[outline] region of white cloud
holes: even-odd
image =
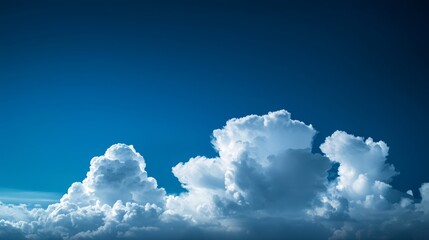
[[[316,132],[312,126],[290,118],[290,113],[284,110],[260,116],[252,115],[237,119],[230,119],[222,129],[218,129],[213,132],[213,144],[219,152],[220,158],[226,168],[225,175],[225,185],[227,193],[236,204],[244,206],[248,205],[252,208],[263,208],[287,200],[282,206],[290,206],[297,202],[308,203],[313,196],[307,196],[309,199],[294,199],[299,193],[313,195],[324,186],[316,186],[308,188],[306,193],[297,190],[296,185],[301,178],[314,177],[316,182],[324,184],[318,180],[324,177],[328,161],[311,153],[312,141]],[[301,181],[304,185],[307,181]]]
[[[180,196],[168,196],[167,201],[167,207],[166,216],[178,215],[193,222],[207,222],[218,216],[216,206],[212,199],[216,196],[224,196],[225,188],[225,175],[226,167],[220,158],[213,158],[197,157],[195,158],[191,158],[188,162],[177,164],[172,170],[174,174],[182,184],[183,187],[188,190],[188,192],[180,194]]]
[[[330,167],[329,160],[321,155],[311,153],[312,141],[316,132],[312,126],[290,118],[290,113],[284,110],[261,116],[253,115],[229,120],[224,127],[213,131],[213,144],[219,152],[219,157],[211,159],[200,157],[192,159],[186,163],[179,163],[172,171],[188,192],[178,197],[170,197],[168,201],[168,209],[172,212],[179,213],[193,219],[212,221],[213,217],[222,218],[237,214],[255,217],[263,217],[277,215],[292,217],[302,216],[306,218],[303,214],[317,199],[317,195],[326,190],[327,178],[327,171]]]
[[[58,203],[52,204],[45,209],[37,208],[30,210],[24,205],[19,206],[7,205],[0,205],[2,212],[1,218],[6,221],[4,225],[8,224],[22,231],[27,237],[44,238],[91,238],[95,236],[103,236],[116,237],[134,227],[140,227],[144,229],[155,229],[165,203],[165,190],[158,187],[155,179],[147,176],[144,159],[131,145],[115,144],[109,148],[103,156],[95,157],[91,160],[90,169],[85,179],[81,182],[73,183],[67,192]]]
[[[103,156],[92,158],[91,163],[90,170],[87,174],[87,178],[82,183],[82,191],[87,194],[103,203],[111,205],[120,200],[125,202],[132,201],[140,203],[154,203],[159,205],[163,205],[163,200],[165,193],[164,189],[158,187],[155,179],[147,176],[145,169],[146,165],[142,156],[136,152],[132,145],[116,144],[109,148]],[[69,191],[69,195],[75,193]],[[74,196],[68,196],[71,198]]]
[[[428,216],[429,214],[429,183],[424,183],[419,190],[420,190],[421,198],[422,198],[420,204],[417,205],[418,210],[425,212]]]
[[[347,219],[344,219],[341,227],[336,229],[332,235],[332,239],[351,238],[386,238],[390,239],[419,238],[420,234],[427,234],[428,230],[421,228],[421,224],[429,224],[429,219],[422,215],[419,210],[425,211],[425,200],[424,195],[426,183],[421,187],[422,197],[421,203],[414,204],[414,200],[412,192],[403,193],[395,189],[389,184],[394,176],[398,174],[392,164],[387,163],[388,147],[383,141],[375,142],[370,138],[366,139],[348,134],[342,131],[337,131],[328,137],[320,147],[322,151],[331,161],[339,163],[338,178],[334,181],[329,190],[325,195],[326,203],[316,215],[323,216],[332,219],[332,214],[339,212],[329,203],[342,200],[343,205],[340,209],[347,214]]]
[[[389,183],[393,176],[398,174],[395,170],[394,166],[385,162],[387,157],[389,148],[383,141],[375,142],[370,138],[365,140],[361,137],[356,137],[345,132],[341,131],[337,131],[331,136],[327,137],[325,141],[320,147],[323,153],[331,160],[340,164],[338,171],[339,179],[337,189],[352,197],[361,198],[375,190],[382,190],[387,187],[384,183]]]
[[[234,118],[227,121],[226,125],[221,129],[214,130],[213,133],[214,138],[213,143],[215,147],[219,152],[220,158],[230,161],[238,160],[244,151],[247,153],[249,158],[258,159],[265,159],[269,156],[281,153],[287,149],[304,149],[311,148],[313,138],[316,132],[312,126],[290,118],[291,114],[285,110],[275,111],[262,116],[251,115],[241,118]]]
[[[173,173],[178,179],[182,184],[183,187],[191,191],[200,189],[216,191],[225,189],[224,177],[225,171],[225,166],[220,158],[215,158],[198,157],[194,158],[191,158],[188,162],[184,163],[180,163],[171,169]]]
[[[286,237],[295,239],[358,238],[401,238],[409,236],[417,238],[429,233],[425,225],[429,224],[429,183],[423,184],[420,189],[421,201],[414,198],[412,192],[402,193],[390,185],[393,177],[398,174],[392,164],[387,163],[388,145],[381,141],[375,142],[370,138],[366,139],[338,131],[329,136],[320,147],[325,156],[311,152],[313,138],[317,131],[312,126],[292,119],[289,112],[283,110],[260,116],[254,115],[229,120],[224,127],[213,132],[213,145],[220,155],[213,158],[199,156],[178,164],[171,170],[187,191],[178,195],[170,195],[157,185],[156,180],[148,175],[144,158],[131,145],[114,144],[101,156],[92,158],[86,178],[81,182],[73,183],[60,201],[45,208],[0,203],[0,239],[114,239],[118,238],[139,239],[143,237],[151,239],[248,239],[255,238],[282,239]],[[337,179],[328,181],[328,171],[334,163],[339,164]]]
[[[46,206],[52,203],[56,202],[61,198],[61,194],[50,192],[42,192],[26,191],[14,189],[0,189],[0,201],[4,203],[18,204],[25,203],[34,207],[41,206]]]

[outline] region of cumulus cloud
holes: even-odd
[[[421,203],[417,204],[417,208],[421,211],[422,211],[426,214],[429,215],[429,183],[424,183],[419,190],[420,190],[421,198]]]
[[[145,160],[131,145],[114,144],[101,156],[92,158],[86,178],[79,182],[74,182],[58,203],[51,204],[45,208],[36,208],[21,204],[0,204],[0,239],[7,239],[143,239],[220,239],[266,238],[273,239],[295,238],[306,239],[400,238],[409,237],[419,238],[429,233],[424,226],[429,223],[429,183],[424,183],[420,189],[421,200],[415,198],[411,192],[402,193],[391,186],[391,180],[399,174],[387,160],[389,148],[385,142],[355,136],[342,131],[337,131],[327,138],[320,148],[323,154],[312,152],[312,144],[316,131],[313,126],[291,118],[291,114],[283,109],[260,116],[252,115],[229,120],[224,127],[213,131],[213,145],[220,155],[213,158],[198,156],[174,166],[171,170],[186,191],[178,195],[169,194],[147,173]],[[337,164],[338,168],[337,178],[329,174]]]
[[[386,163],[389,148],[383,141],[375,142],[370,138],[365,140],[361,137],[356,137],[345,132],[341,131],[336,131],[331,136],[327,137],[325,141],[320,147],[322,151],[331,160],[340,164],[338,169],[339,179],[337,189],[354,198],[367,196],[370,192],[382,190],[389,187],[388,183],[391,181],[392,177],[398,174],[395,170],[394,166]]]
[[[189,192],[183,195],[200,198],[201,194],[215,199],[217,210],[224,211],[229,209],[236,212],[238,208],[242,214],[248,208],[248,214],[255,214],[255,209],[260,214],[286,213],[280,211],[300,211],[310,206],[316,195],[324,190],[328,170],[330,166],[328,159],[320,155],[311,153],[312,140],[316,132],[311,125],[307,125],[302,122],[290,119],[290,113],[284,110],[261,116],[252,115],[242,118],[229,120],[224,127],[213,132],[213,144],[219,152],[219,157],[213,159],[195,158],[185,163],[180,163],[172,169],[174,174]],[[207,204],[206,200],[201,204]],[[198,209],[201,205],[194,207]]]
[[[339,163],[338,177],[330,186],[329,191],[324,194],[325,204],[321,209],[319,216],[323,216],[329,219],[334,219],[330,214],[339,212],[338,208],[346,214],[347,218],[342,220],[342,226],[334,231],[331,239],[357,238],[361,239],[376,238],[400,239],[409,238],[420,238],[429,232],[420,226],[424,224],[429,224],[429,219],[422,214],[425,210],[425,200],[423,196],[426,190],[424,183],[420,190],[422,197],[421,203],[415,204],[412,192],[403,193],[393,188],[390,184],[393,177],[399,174],[393,165],[387,162],[388,146],[382,141],[374,142],[372,138],[366,139],[352,135],[342,131],[337,131],[327,138],[320,147],[322,151],[332,162]],[[336,208],[332,206],[332,202],[337,203]]]
[[[219,152],[221,162],[226,169],[225,174],[225,182],[226,194],[236,204],[240,206],[248,206],[253,210],[257,209],[266,210],[272,207],[278,212],[284,210],[297,210],[297,205],[308,205],[318,191],[323,190],[329,162],[326,158],[311,153],[312,141],[316,132],[312,126],[290,118],[290,113],[283,111],[272,112],[262,116],[251,115],[243,118],[229,120],[224,128],[213,131],[213,144]]]
[[[58,203],[52,204],[45,209],[39,208],[29,209],[24,205],[17,206],[13,205],[0,205],[2,212],[1,216],[3,224],[29,238],[77,239],[84,238],[111,238],[126,236],[134,230],[142,230],[153,231],[157,229],[157,225],[165,203],[165,190],[158,187],[155,179],[146,175],[144,158],[136,151],[132,145],[116,144],[107,149],[104,155],[92,158],[86,178],[81,182],[76,182],[71,185],[67,192]],[[5,231],[0,231],[0,237],[7,237],[9,233]]]
[[[393,165],[386,162],[388,153],[388,146],[382,141],[374,142],[372,138],[365,139],[348,134],[342,131],[336,131],[331,136],[327,137],[325,141],[320,147],[322,151],[332,162],[339,163],[338,172],[338,179],[329,187],[333,188],[326,197],[333,199],[346,199],[349,215],[355,215],[364,213],[361,208],[371,209],[383,209],[391,206],[390,201],[396,201],[401,197],[406,195],[392,189],[392,186],[388,184],[397,173]]]

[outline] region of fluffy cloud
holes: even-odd
[[[411,192],[403,193],[395,189],[389,184],[394,176],[398,174],[392,164],[387,163],[388,147],[383,141],[374,142],[371,138],[366,139],[348,134],[342,131],[337,131],[327,138],[320,148],[332,162],[339,163],[338,177],[330,186],[324,196],[325,202],[324,206],[318,209],[319,216],[323,216],[330,220],[335,219],[334,215],[343,212],[346,218],[342,220],[342,226],[333,231],[332,239],[356,238],[360,239],[377,238],[399,239],[410,238],[419,239],[429,232],[420,226],[429,223],[429,219],[423,214],[427,208],[425,207],[426,201],[425,194],[427,190],[427,184],[423,184],[420,190],[422,197],[421,203],[416,204]],[[336,204],[334,208],[332,203]]]
[[[118,200],[125,202],[149,203],[153,204],[162,205],[165,194],[164,189],[158,187],[155,179],[147,176],[145,169],[146,165],[142,156],[136,152],[133,146],[128,146],[124,144],[115,144],[107,150],[103,156],[93,158],[91,161],[91,166],[86,178],[81,185],[82,189],[78,189],[79,193],[87,194],[103,203],[111,205]],[[74,192],[69,192],[68,197],[72,200]]]
[[[323,190],[326,177],[326,172],[329,167],[329,161],[323,157],[311,153],[312,141],[316,132],[312,126],[290,118],[290,113],[284,111],[272,112],[262,116],[253,115],[242,118],[229,120],[224,128],[213,131],[214,138],[213,143],[219,153],[222,164],[225,168],[225,183],[226,193],[237,205],[249,207],[253,210],[257,209],[266,210],[272,206],[275,212],[296,209],[298,204],[304,207],[311,202],[317,192]]]
[[[327,137],[325,141],[320,147],[322,151],[331,160],[340,164],[338,171],[339,179],[336,188],[352,198],[364,197],[375,191],[382,191],[390,186],[386,184],[391,181],[392,177],[398,174],[395,170],[394,166],[386,163],[389,147],[382,141],[374,142],[372,138],[364,139],[360,137],[356,137],[345,132],[341,131],[337,131],[331,136]]]
[[[426,183],[422,185],[420,189],[421,198],[421,203],[417,205],[417,208],[422,211],[429,215],[429,183]]]
[[[61,199],[59,203],[51,204],[45,209],[37,208],[30,210],[24,205],[17,206],[11,205],[1,205],[3,226],[8,226],[15,231],[0,231],[0,237],[5,238],[12,232],[17,232],[29,238],[75,239],[86,238],[113,238],[131,235],[133,230],[148,231],[155,231],[165,204],[165,190],[158,187],[155,179],[146,175],[144,158],[130,145],[116,144],[108,149],[103,156],[95,157],[91,160],[90,169],[85,179],[81,182],[76,182],[71,185],[67,192]]]
[[[173,168],[173,172],[188,192],[168,199],[168,209],[172,212],[178,213],[195,220],[205,220],[213,222],[213,219],[228,219],[233,216],[260,218],[278,216],[285,218],[308,218],[303,213],[318,200],[317,196],[326,190],[327,180],[327,172],[331,166],[328,159],[318,154],[311,153],[312,141],[316,132],[312,126],[290,118],[290,113],[283,110],[260,116],[252,115],[241,118],[229,120],[224,127],[213,132],[213,144],[219,153],[219,157],[211,159],[200,157],[194,158],[185,163],[180,163]],[[229,222],[227,227],[233,227],[233,223]]]
[[[400,197],[406,195],[392,189],[392,186],[388,184],[392,179],[392,177],[398,174],[393,165],[386,163],[388,152],[388,147],[383,141],[375,142],[371,138],[365,139],[348,134],[342,131],[336,131],[331,136],[327,137],[325,141],[320,147],[323,153],[332,161],[339,164],[338,173],[338,179],[329,187],[335,188],[325,195],[332,200],[337,199],[345,199],[348,206],[348,214],[354,216],[360,214],[365,213],[362,208],[379,210],[391,207],[390,201],[397,201]]]
[[[429,224],[429,183],[423,184],[420,190],[421,200],[414,198],[412,192],[402,193],[390,185],[393,177],[398,174],[393,165],[387,162],[388,145],[381,141],[375,142],[370,138],[366,139],[338,131],[329,136],[320,147],[323,155],[312,152],[312,143],[316,130],[310,125],[292,119],[289,112],[283,110],[260,116],[254,115],[229,120],[223,128],[214,130],[212,143],[220,155],[213,158],[199,156],[173,166],[172,171],[186,191],[178,195],[167,194],[145,170],[146,164],[144,159],[131,145],[114,144],[101,156],[92,158],[86,178],[81,182],[73,183],[60,201],[45,208],[34,208],[23,205],[0,204],[0,239],[134,239],[146,238],[151,239],[223,239],[264,238],[275,239],[294,238],[306,239],[377,238],[421,238],[429,233],[424,226]],[[333,165],[338,165],[338,178],[328,177]]]

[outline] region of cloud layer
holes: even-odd
[[[144,158],[131,145],[116,144],[107,149],[104,155],[92,158],[90,168],[84,181],[73,183],[60,201],[45,208],[30,208],[25,205],[0,204],[0,239],[175,239],[229,239],[258,238],[281,239],[287,238],[316,239],[421,238],[429,235],[427,227],[429,223],[429,183],[424,183],[420,189],[421,199],[416,199],[411,191],[402,193],[390,185],[392,178],[399,174],[387,160],[389,148],[383,141],[376,142],[370,138],[365,139],[340,131],[333,132],[320,147],[322,154],[312,152],[312,143],[316,130],[310,125],[291,119],[291,114],[284,109],[261,116],[253,115],[229,120],[224,127],[213,131],[213,145],[220,155],[214,158],[199,156],[173,166],[172,171],[186,191],[178,195],[171,195],[158,185],[156,180],[148,175]],[[334,164],[338,164],[338,178],[328,178],[329,172]]]

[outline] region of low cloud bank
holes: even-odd
[[[213,131],[213,144],[219,155],[214,158],[199,156],[178,164],[171,169],[173,173],[187,191],[178,195],[168,194],[145,170],[146,164],[144,158],[131,145],[116,144],[107,149],[104,155],[91,159],[89,172],[83,181],[73,183],[60,201],[45,208],[29,208],[25,205],[0,204],[0,239],[205,239],[265,239],[320,239],[423,238],[429,234],[429,183],[424,183],[420,189],[421,199],[416,199],[411,191],[402,193],[389,184],[399,172],[387,160],[389,148],[385,142],[355,136],[342,131],[335,131],[320,147],[323,155],[312,152],[312,143],[316,130],[310,125],[291,119],[291,114],[284,109],[261,116],[254,115],[228,120],[224,127]],[[339,164],[337,178],[328,177],[328,172],[334,164]]]

